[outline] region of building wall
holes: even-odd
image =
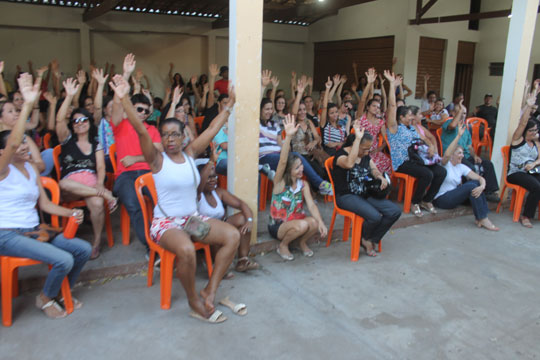
[[[0,2],[0,42],[3,46],[2,57],[6,64],[5,77],[12,84],[16,64],[20,64],[25,71],[27,60],[32,59],[35,68],[47,64],[54,58],[58,59],[62,72],[72,77],[79,63],[86,69],[93,58],[98,66],[104,67],[106,62],[114,63],[117,72],[121,72],[123,57],[130,51],[136,55],[138,66],[150,79],[152,90],[157,96],[163,96],[168,80],[169,63],[174,62],[176,72],[180,72],[186,81],[190,76],[208,72],[208,64],[213,62],[225,66],[228,62],[228,29],[212,30],[210,19],[193,19],[187,17],[110,12],[86,24],[82,22],[82,9]],[[263,38],[263,68],[272,69],[281,80],[281,84],[288,92],[291,69],[303,74],[305,44],[308,38],[308,28],[275,24],[265,24]]]

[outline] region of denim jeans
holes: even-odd
[[[434,197],[438,192],[446,176],[446,169],[439,165],[434,165],[428,166],[417,164],[407,159],[396,171],[407,174],[416,178],[416,189],[412,197],[412,204],[418,204],[422,201],[428,202],[432,202]]]
[[[536,208],[540,200],[540,175],[536,174],[534,175],[524,172],[516,172],[506,177],[508,182],[514,184],[524,187],[528,191],[528,195],[524,206],[522,215],[526,217],[531,219],[535,217]]]
[[[445,193],[433,201],[434,205],[443,209],[453,209],[462,204],[468,199],[470,200],[473,210],[474,215],[477,220],[481,220],[487,217],[489,211],[484,192],[477,198],[471,195],[472,190],[480,185],[478,181],[474,180],[470,180],[454,189]]]
[[[17,231],[24,232],[32,231],[34,229],[16,229],[19,231],[0,229],[0,254],[6,256],[22,257],[37,260],[53,266],[49,272],[44,285],[43,292],[47,297],[52,298],[56,297],[60,290],[63,279],[67,274],[70,285],[73,287],[83,267],[90,257],[92,249],[90,244],[83,240],[77,238],[67,239],[61,233],[52,240],[48,242],[42,242],[22,235]]]
[[[134,171],[125,171],[116,178],[113,189],[113,194],[118,197],[120,201],[125,207],[129,215],[131,223],[140,242],[149,250],[146,240],[144,225],[144,221],[141,208],[135,190],[135,182],[138,177],[149,172],[148,170],[138,170]]]
[[[45,165],[45,170],[39,175],[44,176],[49,176],[54,167],[53,153],[53,149],[52,148],[50,149],[46,149],[41,152],[41,156],[43,161]]]
[[[296,152],[292,152],[291,154],[299,157],[301,160],[304,167],[304,172],[308,180],[312,187],[314,187],[316,191],[318,190],[320,185],[323,180],[317,173],[310,164],[303,156]],[[280,157],[280,153],[271,153],[259,158],[259,164],[268,164],[272,170],[276,170],[279,162]]]
[[[350,211],[360,216],[364,219],[362,230],[362,238],[363,238],[375,244],[379,243],[382,238],[391,227],[401,216],[401,208],[388,199],[379,199],[371,197],[365,198],[352,194],[336,196],[336,205],[342,209]]]

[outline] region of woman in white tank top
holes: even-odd
[[[215,297],[219,284],[233,260],[240,241],[240,232],[233,226],[220,220],[203,217],[211,227],[207,237],[196,240],[218,247],[212,275],[206,287],[200,291],[200,296],[195,290],[196,255],[191,237],[182,229],[188,217],[196,213],[197,205],[197,189],[200,179],[193,160],[207,148],[212,140],[227,120],[235,100],[234,91],[229,90],[229,103],[212,122],[209,127],[186,147],[182,146],[184,138],[184,124],[175,118],[167,118],[160,123],[160,130],[164,152],[159,152],[152,143],[151,137],[138,117],[135,109],[129,99],[129,84],[120,76],[114,76],[111,86],[115,92],[116,99],[120,99],[130,122],[138,135],[144,157],[151,169],[154,178],[159,206],[155,209],[153,222],[150,231],[152,239],[165,249],[174,253],[181,259],[177,266],[177,274],[187,294],[192,316],[209,322],[222,322],[227,319],[220,311],[215,309]]]
[[[38,97],[39,81],[32,86],[32,77],[28,74],[22,74],[18,80],[20,89],[25,101],[16,123],[12,129],[0,132],[0,199],[0,255],[29,258],[53,265],[48,274],[43,289],[36,298],[36,306],[42,310],[49,318],[63,318],[68,314],[55,300],[59,293],[63,279],[67,276],[73,288],[80,272],[92,253],[90,244],[80,239],[66,239],[61,233],[47,242],[42,242],[30,237],[26,233],[36,230],[40,222],[36,207],[38,200],[40,209],[47,213],[64,217],[76,216],[80,223],[83,219],[83,211],[78,209],[69,209],[53,204],[48,198],[42,186],[38,171],[30,162],[29,146],[25,139],[24,130],[25,123],[34,103]],[[82,307],[82,303],[73,298],[75,310]]]
[[[201,183],[199,187],[199,212],[203,215],[225,221],[234,226],[239,230],[241,235],[240,244],[238,251],[238,259],[235,270],[239,272],[244,272],[250,270],[254,270],[259,268],[259,263],[249,259],[250,242],[253,217],[253,213],[247,204],[239,198],[224,189],[217,187],[217,176],[215,167],[218,155],[214,150],[209,162],[205,165],[201,171]],[[225,206],[240,210],[241,211],[229,217],[226,217]]]

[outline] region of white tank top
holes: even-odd
[[[204,194],[201,194],[201,198],[199,201],[199,211],[201,215],[203,215],[220,220],[224,218],[225,214],[225,209],[221,200],[219,196],[215,190],[212,190],[212,194],[215,199],[217,203],[216,207],[212,207],[208,202]]]
[[[14,166],[9,163],[9,173],[7,177],[0,181],[0,228],[31,228],[39,225],[39,217],[36,209],[36,205],[39,198],[39,188],[37,184],[37,177],[34,169],[27,161],[24,166],[29,175],[29,179]]]
[[[185,153],[183,153],[185,159],[184,163],[179,164],[174,162],[163,152],[163,161],[161,170],[157,173],[153,174],[157,195],[158,203],[166,214],[161,211],[160,207],[156,205],[154,209],[154,217],[182,217],[192,215],[197,212],[197,187],[200,182],[200,176],[192,158]],[[194,172],[196,181],[194,184]]]

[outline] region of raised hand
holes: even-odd
[[[205,83],[203,86],[203,93],[205,94],[209,92],[209,87],[208,83]]]
[[[104,75],[104,73],[103,69],[99,69],[95,68],[92,72],[92,77],[96,80],[99,85],[105,84],[106,81],[108,77],[108,75]]]
[[[356,119],[358,120],[354,120],[353,124],[354,132],[355,130],[355,135],[357,139],[361,139],[363,137],[365,129],[361,126],[360,120]]]
[[[396,78],[395,74],[388,70],[384,70],[384,72],[383,73],[385,78],[388,79],[389,82],[392,83],[396,80]]]
[[[304,83],[301,78],[297,83],[297,92],[302,95],[306,87],[305,81]]]
[[[342,84],[345,84],[346,83],[348,79],[346,75],[342,75],[341,78],[341,80],[340,80]]]
[[[211,144],[211,150],[212,150],[210,154],[210,161],[213,161],[215,165],[216,164],[220,154],[221,154],[222,150],[213,142]]]
[[[339,84],[341,80],[341,76],[338,74],[337,74],[333,76],[333,82],[334,86],[340,85]]]
[[[219,74],[219,70],[217,64],[211,64],[209,67],[209,75],[214,78],[218,76]]]
[[[327,82],[325,84],[326,89],[329,90],[330,90],[332,86],[332,82],[330,78],[330,76],[328,76]]]
[[[355,82],[351,84],[351,89],[353,92],[357,92],[358,84],[357,86],[357,82],[356,84]]]
[[[123,63],[123,69],[124,73],[130,74],[135,70],[136,64],[135,58],[134,54],[130,53],[126,55],[126,56]]]
[[[278,76],[272,76],[271,79],[272,84],[273,88],[277,88],[278,87],[280,82],[278,78],[276,77]]]
[[[22,73],[17,80],[19,85],[19,89],[26,103],[34,103],[38,99],[39,95],[39,87],[40,83],[36,81],[36,83],[32,83],[32,76],[27,73]]]
[[[43,77],[43,74],[47,71],[48,67],[49,66],[41,66],[43,67],[38,68],[36,72],[37,72],[37,76],[39,77]]]
[[[313,84],[313,79],[312,77],[308,77],[307,79],[306,86],[311,86],[312,88]]]
[[[377,74],[375,68],[369,68],[365,74],[365,75],[367,79],[368,84],[370,83],[374,83],[377,77]]]
[[[79,70],[76,75],[77,80],[80,85],[85,84],[86,82],[86,74],[83,70]]]
[[[174,88],[172,102],[174,104],[178,104],[183,94],[183,88],[179,86],[178,86]]]
[[[297,131],[300,125],[296,124],[295,125],[295,120],[294,116],[290,114],[286,114],[285,118],[283,122],[284,126],[284,130],[287,136],[294,136],[294,135]]]
[[[129,93],[130,89],[129,83],[124,79],[122,75],[116,74],[109,83],[109,85],[113,90],[114,91],[116,96],[121,99],[125,97]]]
[[[47,91],[48,92],[44,92],[43,96],[51,105],[51,103],[55,103],[57,102],[57,98],[51,93]]]
[[[403,78],[401,75],[397,75],[394,81],[395,88],[396,87],[397,87],[402,84]]]
[[[268,86],[271,80],[271,71],[269,70],[264,70],[262,71],[261,80],[261,85],[264,87]]]
[[[197,76],[193,75],[190,79],[190,83],[191,83],[193,87],[196,86],[197,78]]]
[[[69,78],[62,82],[67,95],[72,97],[76,94],[78,90],[80,85],[72,78]]]
[[[430,80],[430,76],[427,72],[423,77],[425,81],[429,81]]]
[[[397,63],[398,59],[397,57],[394,57],[392,61],[392,64],[395,65]]]
[[[378,76],[379,77],[380,85],[382,86],[386,80],[387,79],[383,78],[383,75],[382,77],[380,73]]]
[[[358,69],[358,64],[355,62],[353,62],[352,65],[353,69]]]

